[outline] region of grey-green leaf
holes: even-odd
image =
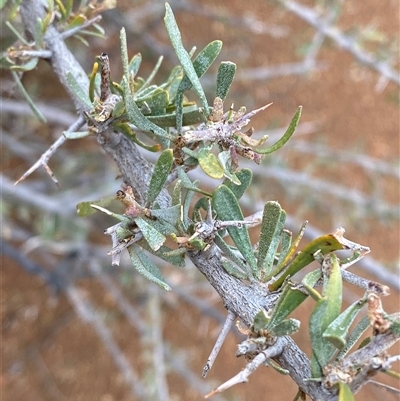
[[[233,262],[228,259],[224,257],[221,257],[221,263],[225,270],[231,275],[239,279],[243,279],[244,280],[248,278],[247,274],[240,269]]]
[[[274,308],[272,314],[270,318],[270,328],[280,324],[283,320],[299,306],[308,296],[298,289],[295,285],[290,282],[288,282],[284,287]]]
[[[161,233],[153,227],[142,218],[139,217],[134,219],[135,222],[141,231],[146,240],[151,248],[156,251],[160,248],[162,244],[166,241],[166,237]]]
[[[45,123],[46,123],[46,119],[39,109],[36,106],[34,102],[25,89],[18,75],[15,71],[12,71],[11,73],[18,87],[25,99],[28,103],[31,109],[40,122]]]
[[[194,68],[189,55],[183,46],[180,32],[178,27],[173,13],[171,8],[167,2],[166,4],[166,13],[164,18],[165,24],[171,43],[175,50],[177,56],[185,72],[197,93],[206,112],[208,111],[208,103],[203,89],[199,79]]]
[[[136,76],[142,62],[142,57],[140,53],[134,55],[129,63],[128,68],[130,75],[133,79]]]
[[[278,324],[268,329],[273,335],[278,336],[284,336],[293,334],[299,330],[300,326],[300,321],[296,319],[290,318],[291,319],[284,320],[282,321]]]
[[[173,164],[173,153],[172,149],[165,149],[161,154],[155,165],[151,178],[147,195],[147,204],[150,205],[154,202],[162,190],[170,172]]]
[[[269,201],[264,206],[259,245],[258,262],[257,264],[259,269],[260,279],[264,279],[269,276],[270,272],[272,271],[275,255],[281,239],[281,235],[284,225],[286,217],[286,214],[278,202]]]
[[[327,328],[339,315],[341,306],[342,288],[342,280],[339,263],[335,254],[331,253],[326,256],[323,263],[326,264],[326,270],[330,270],[330,274],[324,276],[323,297],[318,301],[311,314],[309,324],[309,329],[313,352],[312,371],[313,377],[320,377],[323,367],[327,365],[337,350],[334,346],[323,338],[323,333]]]
[[[236,71],[236,64],[229,61],[225,61],[220,64],[217,75],[216,96],[220,98],[224,101],[230,88],[234,78]]]
[[[358,341],[365,331],[370,327],[370,323],[369,318],[368,316],[364,316],[356,326],[352,332],[347,339],[346,344],[346,345],[338,354],[336,359],[339,360],[343,358],[348,352]]]
[[[155,282],[157,284],[162,288],[168,291],[171,290],[170,286],[165,282],[163,276],[158,268],[147,256],[139,247],[132,245],[128,249],[131,261],[136,270],[141,274],[151,281]]]
[[[219,219],[226,221],[232,220],[243,221],[244,217],[237,199],[233,192],[229,188],[224,185],[220,185],[214,192],[212,198],[213,209],[216,210]],[[257,275],[257,264],[250,240],[247,227],[244,224],[240,227],[230,226],[227,229],[234,243],[245,259],[250,266],[254,275]]]
[[[323,334],[323,338],[331,342],[336,348],[341,349],[345,348],[346,342],[346,337],[348,333],[350,327],[358,313],[366,302],[366,298],[362,298],[351,305],[334,320],[327,328]]]
[[[174,136],[155,124],[145,117],[138,107],[135,102],[129,85],[127,81],[126,77],[124,77],[124,97],[126,112],[130,122],[134,124],[139,128],[143,130],[148,132],[152,132],[156,135],[162,137],[160,138],[174,139]]]
[[[290,123],[288,128],[282,138],[278,140],[275,144],[270,147],[266,149],[253,149],[256,153],[265,155],[274,152],[282,147],[290,138],[293,134],[297,126],[300,119],[302,110],[302,106],[299,106],[295,114]]]
[[[89,94],[84,91],[79,84],[76,79],[71,72],[68,72],[67,75],[66,79],[69,86],[71,90],[79,99],[86,107],[88,109],[90,109],[92,105],[89,98]]]

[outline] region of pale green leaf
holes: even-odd
[[[266,149],[253,149],[256,153],[265,155],[274,152],[282,147],[290,138],[293,134],[297,126],[300,119],[302,110],[302,106],[299,106],[288,128],[282,138],[278,140],[275,144],[270,147]]]

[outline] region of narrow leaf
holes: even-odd
[[[246,279],[248,279],[252,276],[252,272],[249,269],[249,267],[241,257],[235,253],[231,246],[228,245],[222,238],[219,234],[216,234],[214,241],[216,245],[220,248],[226,257],[228,258],[243,271],[246,275]]]
[[[175,184],[172,195],[172,205],[181,207],[180,206],[182,202],[182,183],[180,179],[178,179]]]
[[[132,245],[128,249],[131,261],[136,270],[141,274],[151,281],[155,282],[157,284],[162,288],[168,291],[171,291],[170,285],[166,284],[162,275],[158,268],[145,254],[139,247]]]
[[[326,235],[319,237],[311,242],[295,257],[286,270],[276,281],[269,285],[269,289],[273,291],[279,288],[283,283],[288,276],[293,277],[296,273],[309,264],[314,260],[313,256],[316,251],[320,250],[321,254],[324,255],[335,250],[346,249],[346,248],[342,243],[341,238],[337,235],[337,231],[332,234]]]
[[[366,302],[366,297],[355,302],[351,305],[334,320],[327,328],[323,334],[323,338],[331,342],[336,348],[341,349],[345,348],[346,342],[346,337],[348,333],[350,327],[358,313]]]
[[[31,98],[25,89],[22,83],[19,78],[18,74],[14,71],[10,71],[20,91],[29,105],[32,111],[41,123],[46,123],[46,119],[44,116],[36,106]]]
[[[221,220],[226,221],[230,220],[243,221],[244,219],[238,200],[230,189],[224,185],[220,185],[213,193],[212,200],[213,207]],[[247,227],[243,224],[241,227],[229,226],[227,229],[233,241],[238,249],[242,254],[247,262],[250,266],[254,275],[257,275],[257,264],[250,240]]]
[[[221,263],[225,270],[231,275],[239,279],[245,280],[248,279],[248,275],[240,269],[231,261],[224,257],[221,257]]]
[[[160,136],[162,138],[173,139],[175,137],[149,120],[144,116],[136,104],[133,98],[130,87],[125,76],[124,78],[124,96],[126,111],[128,117],[131,123],[132,123],[141,129],[148,132],[152,132],[156,135]]]
[[[270,327],[273,327],[277,325],[282,321],[300,305],[308,296],[298,289],[297,289],[295,285],[290,282],[288,282],[284,287],[274,308],[272,314],[270,318]]]
[[[172,10],[168,3],[166,3],[166,13],[164,19],[166,28],[172,44],[175,50],[177,56],[187,76],[194,88],[200,98],[200,99],[206,114],[208,111],[208,103],[203,89],[197,74],[192,63],[189,55],[183,46],[180,32],[175,20]]]
[[[144,83],[142,87],[142,89],[148,86],[152,81],[156,75],[162,63],[164,57],[162,56],[160,56],[155,66],[149,76]]]
[[[356,326],[352,332],[347,339],[346,345],[338,354],[336,359],[339,360],[343,358],[348,352],[357,342],[368,328],[370,327],[370,323],[369,318],[368,316],[364,316]]]
[[[260,278],[262,279],[268,276],[272,269],[275,256],[277,250],[281,239],[281,235],[286,217],[286,213],[282,209],[278,202],[270,201],[265,204],[262,218],[259,245],[258,260],[257,264],[259,269]]]
[[[122,65],[124,74],[124,76],[129,87],[129,81],[130,75],[129,71],[128,54],[126,35],[125,27],[124,29],[123,27],[120,31],[121,52]]]
[[[67,76],[66,79],[69,86],[71,90],[87,109],[90,109],[92,106],[90,99],[88,95],[81,87],[71,72],[67,72]]]
[[[274,145],[266,149],[253,149],[256,153],[265,155],[274,152],[282,147],[290,138],[294,132],[300,119],[302,110],[302,106],[299,106],[288,128],[282,138],[277,141]]]
[[[222,43],[219,39],[214,41],[210,42],[207,46],[202,49],[193,61],[193,67],[196,73],[198,78],[201,78],[209,68],[219,54],[222,47]],[[181,92],[192,89],[192,84],[188,76],[186,74],[182,80],[177,91]]]
[[[286,266],[291,260],[294,256],[297,250],[299,244],[304,234],[306,226],[308,223],[308,221],[305,221],[301,227],[298,233],[290,247],[289,250],[280,256],[276,269],[271,273],[271,277],[275,276],[285,268]]]
[[[127,123],[119,122],[121,123],[113,123],[112,126],[122,133],[133,142],[137,144],[139,146],[149,151],[154,152],[158,152],[161,148],[162,147],[158,144],[152,145],[148,145],[143,142],[139,140],[136,134],[132,129],[130,125]]]
[[[236,71],[236,64],[229,61],[225,61],[220,64],[217,75],[216,93],[216,97],[220,98],[224,101],[230,88],[234,78]]]
[[[204,121],[204,115],[199,109],[197,105],[183,107],[182,112],[182,120],[181,125],[184,126],[195,125],[200,123]],[[157,115],[151,115],[147,116],[148,120],[162,127],[176,127],[176,122],[177,114],[174,110],[174,112]]]
[[[282,230],[281,242],[281,246],[279,258],[276,266],[280,266],[282,262],[285,258],[286,256],[289,252],[291,247],[292,237],[292,233],[289,231],[285,229]]]
[[[71,140],[76,139],[80,139],[91,135],[93,133],[89,131],[75,131],[77,132],[69,131],[63,131],[63,135],[68,139]]]
[[[147,195],[147,204],[150,205],[154,202],[162,190],[170,172],[173,164],[173,153],[172,149],[165,149],[161,154],[155,165],[151,178]]]
[[[129,78],[134,78],[137,74],[142,62],[142,56],[139,52],[138,54],[134,55],[129,63],[128,68],[130,74]]]

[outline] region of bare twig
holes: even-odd
[[[73,125],[76,120],[76,115],[65,111],[62,108],[58,107],[51,106],[45,103],[35,102],[35,105],[45,117],[47,121],[57,124],[67,126]],[[34,116],[32,109],[25,103],[18,101],[4,98],[0,98],[0,101],[2,113],[9,113],[15,115]]]
[[[399,396],[400,394],[400,390],[396,388],[392,387],[382,383],[377,382],[373,380],[369,380],[368,383],[380,389],[386,390],[388,392],[395,395]]]
[[[228,311],[228,315],[214,346],[208,358],[206,365],[204,366],[202,375],[204,379],[208,372],[212,367],[224,342],[226,337],[229,332],[236,317],[232,312]]]
[[[362,210],[374,213],[378,216],[389,216],[397,217],[399,214],[398,206],[387,204],[363,193],[360,191],[320,179],[311,176],[305,172],[300,172],[281,168],[273,166],[266,167],[253,164],[251,166],[253,173],[261,175],[265,178],[272,178],[282,183],[290,183],[291,188],[296,187],[300,190],[302,188],[317,192],[337,199],[346,202],[351,202],[358,211]],[[244,162],[243,165],[249,166],[251,164]]]
[[[50,158],[57,150],[67,139],[63,134],[53,144],[45,153],[43,153],[39,160],[27,171],[16,181],[14,185],[16,185],[27,178],[31,174],[40,167],[44,167],[48,173],[52,178],[54,182],[58,183],[55,177],[51,171],[47,164]],[[83,116],[80,116],[75,123],[71,125],[67,131],[72,132],[77,131],[84,125],[85,121]]]
[[[323,63],[319,63],[312,65],[304,61],[302,62],[297,62],[282,64],[280,64],[274,67],[243,68],[240,73],[239,71],[235,80],[250,81],[261,80],[263,81],[274,78],[292,75],[302,75],[314,70],[322,70],[326,68],[326,65]]]
[[[205,396],[206,399],[217,393],[223,392],[233,386],[240,383],[247,382],[249,377],[257,368],[266,363],[267,359],[275,357],[281,353],[282,353],[284,344],[278,339],[276,343],[258,354],[252,361],[248,363],[244,369],[232,378],[227,381],[218,387],[213,391]]]
[[[349,37],[340,32],[340,30],[332,26],[327,25],[314,10],[301,4],[291,0],[281,0],[281,2],[286,9],[292,12],[329,38],[341,48],[349,52],[361,63],[378,72],[382,76],[400,86],[400,76],[398,72],[393,70],[387,63],[380,61],[372,55],[365,52]]]
[[[383,174],[392,176],[400,180],[400,171],[397,165],[388,163],[382,160],[374,158],[361,154],[356,154],[352,152],[344,151],[336,151],[324,145],[294,139],[287,144],[286,150],[292,149],[302,153],[311,154],[321,158],[329,158],[337,162],[344,162],[360,166],[369,172]]]
[[[102,15],[98,15],[93,18],[86,21],[82,24],[73,28],[67,30],[59,34],[61,40],[65,40],[65,39],[74,35],[79,32],[80,32],[85,29],[96,23],[100,22],[101,18],[102,20]]]

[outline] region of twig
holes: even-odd
[[[388,66],[385,62],[379,61],[376,57],[361,50],[351,38],[341,33],[337,28],[326,25],[315,11],[310,8],[291,0],[281,0],[281,2],[286,9],[292,12],[329,38],[335,42],[339,47],[349,52],[361,63],[378,72],[382,76],[400,86],[400,77],[399,73]]]
[[[226,337],[229,332],[236,317],[232,312],[228,311],[228,315],[214,346],[209,356],[206,364],[203,369],[202,377],[205,378],[208,372],[212,367],[224,342]]]
[[[365,194],[360,191],[339,185],[320,179],[313,177],[306,173],[272,166],[267,167],[254,164],[250,165],[253,173],[261,175],[265,178],[272,178],[279,181],[281,184],[285,183],[289,183],[292,188],[295,186],[300,189],[302,187],[312,191],[321,193],[338,199],[347,202],[351,202],[357,209],[372,212],[379,216],[383,215],[396,217],[400,214],[397,206],[392,205],[379,201],[372,197]],[[249,167],[250,163],[244,162],[243,166]]]
[[[73,124],[76,120],[76,115],[62,110],[60,107],[54,107],[44,103],[37,102],[35,105],[41,112],[49,123],[50,122],[60,125],[69,126]],[[34,114],[31,108],[25,103],[19,101],[3,98],[1,96],[0,101],[2,113],[9,113],[15,115],[22,115],[33,116]]]
[[[46,59],[50,58],[52,56],[52,52],[48,50],[13,50],[9,52],[9,56],[12,57],[22,57],[20,58],[29,57],[34,57]]]
[[[64,40],[67,38],[72,36],[81,31],[94,24],[98,22],[102,19],[102,15],[98,15],[93,18],[86,21],[82,24],[80,25],[65,31],[59,34],[60,38],[60,40]]]
[[[262,81],[274,78],[292,75],[302,75],[316,69],[321,71],[327,67],[324,63],[318,63],[312,66],[304,61],[302,62],[297,62],[280,64],[274,67],[269,67],[245,68],[240,71],[235,78],[235,81],[251,81],[262,80]]]
[[[236,375],[218,387],[210,393],[205,396],[206,399],[217,393],[223,392],[233,386],[240,383],[247,382],[249,377],[255,370],[266,362],[270,358],[275,357],[280,354],[283,350],[283,343],[278,339],[276,343],[258,354],[252,361],[248,363],[244,369]]]
[[[287,37],[290,32],[290,28],[280,25],[267,23],[262,19],[257,18],[254,14],[247,12],[243,14],[237,15],[227,12],[227,10],[220,11],[220,9],[212,9],[209,7],[202,7],[195,3],[178,1],[174,1],[171,5],[175,10],[183,10],[190,13],[191,15],[198,14],[211,20],[224,21],[228,26],[232,26],[236,29],[246,29],[258,35],[265,34],[275,38],[280,38]]]
[[[400,390],[396,388],[390,386],[373,380],[369,380],[367,384],[370,384],[377,387],[381,389],[383,389],[392,394],[399,396],[400,394]]]
[[[286,149],[292,149],[302,153],[312,154],[320,158],[330,158],[336,162],[345,162],[360,166],[370,172],[384,174],[392,176],[400,180],[400,172],[399,167],[378,159],[369,157],[365,155],[352,153],[345,151],[336,151],[327,147],[328,146],[294,139],[287,144]]]
[[[57,179],[51,171],[47,164],[50,158],[57,150],[67,139],[63,134],[57,140],[45,153],[43,153],[39,160],[26,172],[16,181],[14,185],[16,185],[27,178],[31,174],[37,169],[43,166],[56,184],[59,185]],[[85,121],[83,116],[80,116],[75,123],[71,125],[67,131],[69,132],[73,132],[78,130],[84,125]]]

